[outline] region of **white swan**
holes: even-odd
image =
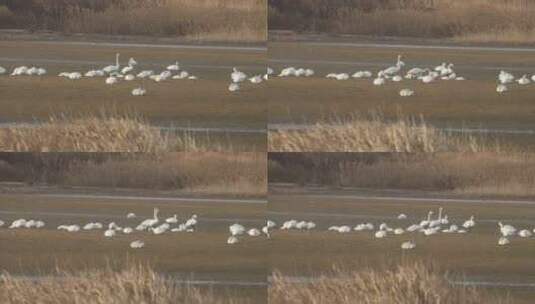
[[[234,82],[230,84],[228,88],[229,91],[231,92],[235,92],[239,90],[240,88],[239,84],[238,83],[234,83]]]
[[[526,85],[530,83],[531,83],[530,79],[528,78],[526,74],[524,74],[521,78],[517,80],[517,83],[521,85]]]
[[[235,236],[230,236],[227,240],[227,244],[234,245],[232,244],[237,244],[239,241],[237,237]]]
[[[403,97],[409,97],[414,95],[414,91],[410,89],[406,88],[407,89],[402,89],[399,93],[400,96]]]
[[[174,64],[167,66],[167,70],[172,71],[176,71],[180,70],[180,66],[178,61],[177,60]]]
[[[109,85],[113,85],[117,83],[118,83],[118,78],[113,76],[109,76],[111,77],[106,78],[105,83]]]
[[[415,248],[416,246],[415,242],[413,241],[406,241],[401,244],[401,249],[406,250],[410,250]]]
[[[249,79],[250,82],[254,84],[258,84],[262,82],[263,80],[261,75],[256,75],[250,78]]]
[[[191,216],[191,218],[186,221],[185,225],[187,229],[194,228],[197,224],[197,215],[195,214]]]
[[[528,229],[523,229],[518,232],[518,235],[523,238],[527,238],[532,236],[532,235],[531,231],[527,230]]]
[[[105,71],[104,72],[109,74],[114,72],[118,72],[120,68],[119,57],[120,59],[120,54],[118,53],[116,53],[116,61],[115,65],[111,65],[107,66],[101,70]]]
[[[177,80],[185,79],[189,77],[189,73],[186,71],[182,71],[178,74],[173,76],[172,79],[179,79]]]
[[[247,75],[244,73],[240,71],[236,68],[234,66],[233,71],[231,74],[231,78],[232,82],[237,83],[245,81],[247,79]]]
[[[159,226],[155,228],[152,229],[153,234],[158,235],[165,233],[168,229],[169,231],[170,225],[168,223],[164,223]]]
[[[400,228],[396,228],[395,230],[394,228],[394,234],[399,235],[403,234],[404,233],[404,229]]]
[[[514,226],[505,224],[507,225],[502,224],[502,222],[498,222],[502,236],[506,237],[515,235],[517,230],[516,229]]]
[[[392,77],[392,81],[395,82],[401,82],[403,80],[402,76],[396,75]]]
[[[1,66],[0,67],[0,75],[2,75],[6,73],[7,71],[7,69],[6,69]]]
[[[266,224],[266,226],[262,227],[262,232],[267,236],[265,237],[270,238],[269,228]]]
[[[252,228],[247,231],[247,234],[252,237],[256,237],[261,235],[261,233],[258,229],[254,228]]]
[[[14,221],[13,221],[9,228],[12,229],[20,228],[25,226],[26,222],[26,219],[24,219],[20,218],[22,219],[18,219]]]
[[[145,96],[146,94],[146,89],[139,87],[134,89],[133,89],[131,93],[134,96]]]
[[[178,223],[177,214],[173,214],[175,215],[172,217],[167,218],[166,221],[166,222],[170,224],[174,224]]]
[[[352,77],[357,79],[364,78],[368,78],[372,77],[372,73],[369,71],[356,71],[352,76]]]
[[[229,227],[229,231],[232,236],[236,236],[241,235],[245,233],[245,227],[242,225],[236,223],[230,226]]]
[[[141,222],[140,226],[149,227],[151,227],[155,225],[159,222],[158,216],[159,210],[158,208],[154,208],[153,213],[153,218],[147,219],[142,222]]]
[[[428,214],[427,218],[426,220],[422,220],[419,225],[419,226],[423,228],[424,227],[425,227],[430,224],[432,213],[433,215],[433,211],[429,211]]]
[[[397,219],[402,220],[407,219],[407,217],[404,213],[400,213],[397,217]]]
[[[474,227],[475,225],[474,216],[472,215],[469,220],[465,221],[462,226],[467,229],[470,228]]]
[[[282,69],[278,77],[286,77],[295,75],[296,69],[293,67],[288,67],[283,69]]]
[[[380,76],[380,77],[375,78],[373,81],[373,85],[377,86],[381,86],[385,84],[385,79]]]
[[[108,238],[110,238],[116,235],[116,231],[113,229],[108,229],[104,232],[104,236]]]
[[[145,243],[143,241],[137,240],[135,241],[134,241],[130,243],[130,247],[134,249],[139,249],[144,247],[145,245]]]
[[[498,84],[496,90],[496,92],[501,94],[507,91],[508,91],[508,87],[504,84]]]
[[[143,79],[146,78],[150,77],[150,76],[154,75],[154,71],[150,70],[145,70],[140,72],[139,72],[136,77],[139,78]]]
[[[501,84],[506,84],[511,83],[513,82],[515,78],[513,74],[507,72],[502,70],[499,74],[498,76],[498,80],[499,80]]]
[[[499,246],[504,246],[510,243],[509,239],[507,237],[503,237],[503,236],[499,238],[498,243]]]
[[[392,76],[398,73],[405,64],[401,60],[401,55],[398,55],[398,57],[397,62],[395,66],[392,66],[382,71],[384,76],[385,75],[388,76]]]
[[[128,213],[126,217],[127,219],[136,218],[136,214],[134,213]]]
[[[379,230],[377,231],[376,231],[374,235],[376,239],[377,238],[383,238],[387,236],[387,231],[383,230]]]
[[[441,207],[440,206],[438,216],[436,220],[434,220],[430,221],[429,226],[430,227],[435,227],[441,225],[442,221],[442,214],[443,208]]]

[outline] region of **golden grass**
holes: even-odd
[[[466,304],[487,303],[491,304],[502,303],[510,303],[510,301],[492,296],[485,292],[472,287],[463,287],[451,285],[443,272],[433,267],[419,263],[400,265],[391,270],[375,270],[352,271],[335,270],[332,275],[319,277],[311,283],[303,284],[296,284],[279,273],[275,274],[272,284],[269,288],[270,303],[277,304],[290,304],[321,303],[344,304],[356,303],[367,304],[395,303],[404,304],[422,303],[431,304],[453,304],[462,303]]]
[[[509,153],[444,153],[422,154],[372,154],[352,155],[348,153],[328,155],[311,153],[300,156],[280,154],[276,157],[272,156],[269,165],[269,182],[289,182],[301,184],[321,184],[325,185],[364,188],[445,191],[464,194],[522,197],[530,197],[535,196],[535,154]]]
[[[474,152],[490,149],[484,143],[469,134],[453,135],[442,131],[428,125],[421,116],[419,119],[409,118],[399,118],[393,121],[388,121],[380,115],[371,115],[369,119],[358,115],[354,115],[349,119],[333,119],[328,121],[320,122],[305,130],[281,130],[270,132],[268,136],[268,146],[270,152],[411,152],[470,151]]]
[[[128,0],[120,0],[112,2],[96,4],[92,6],[86,2],[76,1],[59,5],[50,0],[37,3],[20,11],[17,25],[27,27],[29,22],[33,28],[57,30],[69,33],[91,33],[115,35],[177,36],[192,39],[196,37],[225,41],[262,42],[266,40],[267,27],[266,22],[266,0],[203,0],[199,1],[185,0],[164,0],[150,1]]]
[[[138,265],[130,265],[119,271],[115,271],[110,268],[102,270],[91,270],[77,273],[61,270],[57,271],[58,278],[45,278],[37,281],[30,279],[12,277],[6,273],[0,275],[0,302],[7,304],[64,304],[68,303],[87,304],[105,303],[110,304],[129,303],[138,304],[149,303],[174,304],[178,303],[207,304],[239,303],[244,301],[235,300],[229,295],[216,296],[212,291],[203,291],[193,286],[176,284],[157,273],[148,266]]]
[[[154,153],[181,151],[229,151],[234,150],[229,142],[213,140],[209,137],[198,137],[188,131],[177,134],[163,134],[160,129],[152,126],[143,118],[136,114],[120,114],[101,111],[101,114],[81,114],[77,115],[61,114],[51,117],[45,122],[34,125],[23,124],[0,127],[0,151],[5,152],[131,152]]]
[[[165,190],[204,194],[255,195],[265,195],[267,191],[267,162],[265,153],[244,152],[240,153],[211,152],[197,153],[166,153],[157,155],[137,154],[45,154],[23,155],[0,162],[0,175],[4,176],[3,181],[21,181],[31,183],[37,182],[56,185],[113,188],[123,188]]]
[[[374,1],[354,0],[347,3],[323,1],[324,5],[318,5],[317,1],[305,0],[299,0],[297,5],[285,1],[270,10],[270,27],[323,32],[389,36],[403,36],[433,38],[453,37],[457,40],[469,42],[511,42],[511,37],[504,34],[511,33],[517,38],[513,42],[529,42],[533,40],[535,8],[533,2],[522,0],[470,0],[466,1],[446,0],[400,0]],[[305,23],[301,21],[312,16],[314,22]],[[519,41],[523,36],[526,41]]]

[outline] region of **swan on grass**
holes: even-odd
[[[230,236],[227,240],[227,244],[234,245],[232,244],[237,244],[239,241],[239,239],[235,236]]]
[[[247,233],[249,236],[254,237],[260,236],[261,234],[260,230],[259,230],[255,228],[252,228],[248,230]]]
[[[134,89],[133,89],[131,93],[134,96],[145,96],[147,91],[145,91],[147,90],[141,87],[139,87]]]
[[[130,247],[134,249],[139,249],[144,247],[145,245],[145,243],[143,241],[137,240],[135,241],[134,241],[130,243]]]
[[[232,236],[236,236],[241,235],[245,233],[245,228],[243,225],[235,223],[236,224],[232,224],[234,225],[229,226],[229,231]]]
[[[516,229],[514,226],[506,224],[507,225],[502,224],[502,222],[498,222],[499,228],[500,228],[500,232],[504,237],[513,236],[515,235],[517,230]]]
[[[231,92],[235,92],[239,90],[240,88],[239,84],[238,83],[234,83],[234,82],[230,84],[228,88],[229,91]]]
[[[111,65],[107,66],[102,69],[105,73],[110,74],[114,72],[118,72],[120,68],[119,57],[120,59],[120,55],[118,52],[116,55],[116,61],[115,65]]]
[[[410,250],[415,248],[416,246],[415,242],[413,241],[406,241],[401,244],[401,249],[406,250]]]
[[[503,237],[503,236],[499,238],[498,243],[499,246],[504,246],[509,244],[510,242],[508,238],[507,237]]]
[[[402,89],[399,93],[400,96],[403,97],[409,97],[414,95],[414,91],[410,89]]]

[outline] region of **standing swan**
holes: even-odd
[[[116,64],[114,65],[110,65],[104,68],[103,71],[109,74],[114,72],[118,72],[120,68],[119,57],[120,59],[120,54],[118,53],[116,53]]]

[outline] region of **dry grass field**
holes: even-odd
[[[461,303],[513,303],[503,297],[497,298],[488,292],[471,287],[454,287],[447,280],[441,271],[430,266],[419,263],[402,265],[390,270],[373,269],[362,271],[351,271],[337,270],[327,276],[320,277],[310,283],[296,284],[281,274],[276,274],[269,288],[270,303],[279,304],[329,303],[344,304],[354,303],[355,299],[359,299],[359,303],[366,304],[374,304],[387,302],[404,303],[454,304]]]
[[[106,114],[106,110],[98,114],[56,114],[47,121],[36,124],[10,124],[0,128],[0,152],[107,152],[154,153],[179,152],[195,152],[218,151],[222,152],[237,151],[263,151],[265,145],[262,141],[262,134],[244,134],[224,132],[197,132],[186,130],[177,131],[162,129],[152,125],[145,119],[137,114]]]
[[[338,34],[354,34],[376,36],[390,36],[432,38],[448,38],[453,41],[484,43],[502,43],[523,44],[535,42],[534,29],[535,4],[526,0],[475,0],[463,1],[449,0],[445,1],[429,0],[408,0],[404,1],[390,0],[378,1],[356,0],[349,1],[307,0],[291,1],[270,2],[269,11],[269,29],[289,29],[301,32],[322,32]]]
[[[379,116],[374,116],[370,118],[363,118],[357,115],[348,119],[340,119],[317,123],[305,129],[299,130],[273,130],[268,133],[268,149],[272,152],[416,152],[423,153],[446,152],[470,152],[493,151],[499,150],[498,146],[466,133],[456,134],[445,132],[428,125],[422,117],[418,119],[412,118],[401,118],[390,122]]]
[[[261,51],[248,51],[217,49],[174,49],[170,47],[142,47],[114,46],[99,44],[88,46],[75,43],[56,43],[29,41],[1,41],[0,45],[1,51],[0,65],[8,69],[22,65],[34,65],[46,68],[49,74],[44,77],[14,77],[0,76],[0,88],[3,93],[0,103],[5,109],[0,118],[3,122],[22,121],[32,121],[36,119],[47,119],[52,115],[59,112],[70,112],[77,113],[94,112],[104,108],[114,108],[121,112],[134,111],[141,114],[154,124],[199,127],[218,127],[265,128],[267,107],[264,101],[264,86],[246,86],[237,94],[231,94],[227,89],[233,65],[250,74],[265,72],[265,53]],[[147,80],[144,84],[147,91],[147,96],[136,98],[131,95],[131,90],[143,84],[140,80],[132,82],[122,82],[112,86],[107,86],[102,78],[88,78],[77,81],[72,81],[56,76],[61,72],[69,72],[78,71],[82,73],[114,63],[116,52],[121,53],[121,62],[124,66],[130,57],[134,57],[139,63],[139,70],[151,69],[159,72],[178,60],[183,68],[198,77],[197,81],[182,80],[157,83]]]
[[[32,30],[52,30],[67,33],[94,33],[112,35],[140,35],[163,36],[177,36],[196,41],[222,41],[265,42],[267,29],[266,24],[267,13],[265,0],[203,0],[199,1],[185,0],[147,0],[79,1],[26,1],[22,3],[7,0],[7,6],[0,3],[0,27],[9,28],[22,28]]]
[[[400,111],[406,115],[415,116],[422,114],[430,124],[442,126],[458,127],[462,126],[513,129],[532,128],[535,109],[530,99],[534,91],[533,86],[511,86],[509,94],[500,95],[496,93],[497,75],[501,69],[509,71],[519,77],[525,74],[531,75],[533,67],[525,64],[535,59],[530,52],[487,50],[428,49],[424,48],[356,46],[306,43],[270,42],[269,54],[270,64],[277,71],[286,66],[305,67],[315,69],[316,75],[312,78],[274,78],[269,84],[269,93],[272,98],[269,105],[270,123],[301,122],[314,122],[333,113],[340,115],[356,112],[365,113],[379,109],[389,118],[395,118]],[[394,64],[398,54],[403,55],[403,61],[407,64],[402,73],[414,67],[435,67],[444,62],[454,63],[457,74],[465,77],[467,81],[439,81],[429,84],[408,80],[397,83],[390,82],[380,87],[373,86],[370,79],[339,81],[323,78],[329,73],[347,73],[352,74],[360,70],[369,70],[375,73]],[[399,97],[399,91],[405,87],[415,90],[414,96],[406,98]]]
[[[16,66],[35,65],[48,69],[48,75],[43,77],[16,77],[0,76],[0,88],[3,92],[0,104],[7,109],[0,114],[0,123],[40,122],[58,118],[65,113],[68,117],[82,118],[87,122],[80,125],[90,128],[79,132],[87,134],[96,132],[91,126],[94,114],[99,116],[99,124],[104,122],[99,132],[104,142],[106,135],[100,133],[115,127],[117,122],[100,119],[100,112],[116,113],[134,118],[120,125],[145,129],[145,138],[129,138],[129,144],[122,147],[105,146],[110,143],[91,142],[88,138],[73,138],[88,143],[75,146],[68,142],[37,142],[34,137],[53,139],[63,132],[52,132],[42,133],[43,129],[57,130],[66,127],[48,124],[39,128],[15,128],[14,132],[2,129],[2,133],[17,134],[18,140],[6,142],[2,150],[23,151],[86,151],[148,151],[156,149],[167,151],[203,150],[216,151],[266,151],[265,133],[267,105],[264,96],[264,85],[244,85],[239,94],[231,94],[227,89],[232,66],[236,66],[248,73],[262,73],[264,69],[265,54],[261,51],[232,49],[174,49],[170,47],[146,47],[111,46],[105,43],[88,46],[83,44],[27,41],[2,41],[1,46],[0,65],[10,70]],[[116,52],[121,53],[123,65],[132,56],[140,63],[139,69],[152,69],[158,72],[178,60],[184,69],[197,76],[199,80],[176,80],[159,83],[148,81],[121,82],[113,86],[106,85],[103,78],[87,78],[76,81],[56,77],[62,71],[86,71],[111,64]],[[147,96],[133,97],[131,90],[142,85],[147,89]],[[161,135],[147,124],[153,126],[170,127],[171,131]],[[213,131],[183,132],[187,128],[218,129]],[[245,130],[251,133],[234,132],[234,130]],[[20,145],[19,141],[25,141],[30,143]],[[72,123],[68,118],[65,124]],[[29,138],[28,133],[36,135]],[[179,128],[176,132],[172,128]]]
[[[156,271],[171,275],[184,275],[199,279],[256,281],[265,279],[265,241],[263,237],[253,238],[244,237],[239,244],[232,246],[225,244],[228,237],[228,226],[237,221],[249,227],[258,227],[265,223],[265,204],[253,204],[236,202],[187,200],[177,201],[163,201],[157,198],[155,193],[146,196],[127,191],[122,195],[102,195],[103,190],[86,191],[77,197],[73,191],[41,191],[34,187],[33,191],[4,193],[0,198],[1,202],[0,218],[7,223],[19,218],[32,218],[44,220],[46,227],[38,230],[0,228],[0,244],[7,244],[0,253],[0,268],[12,274],[43,275],[54,273],[56,267],[72,271],[79,271],[87,269],[102,269],[109,265],[125,266],[130,261],[150,264]],[[197,213],[199,221],[195,233],[174,233],[170,232],[160,235],[135,231],[131,234],[118,234],[113,238],[104,238],[104,230],[81,231],[77,233],[71,233],[55,229],[60,225],[78,224],[82,226],[89,222],[114,223],[123,227],[134,227],[145,218],[152,217],[153,207],[159,207],[161,216],[165,219],[177,214],[180,222]],[[146,246],[139,250],[133,250],[128,245],[135,240],[143,240]],[[127,219],[126,213],[134,212],[139,218]]]
[[[344,273],[353,271],[376,270],[405,263],[430,262],[455,275],[451,279],[458,281],[501,283],[533,283],[530,257],[535,251],[532,239],[513,238],[509,246],[498,247],[499,232],[497,222],[501,220],[522,229],[531,229],[535,215],[531,206],[520,203],[499,204],[485,201],[479,203],[443,202],[410,199],[410,193],[405,197],[401,191],[384,190],[375,192],[377,199],[367,199],[365,192],[359,191],[296,189],[270,192],[268,217],[279,223],[291,219],[314,221],[317,225],[316,229],[309,231],[275,231],[270,244],[270,268],[289,276],[310,276],[315,277],[332,274],[334,269],[343,269]],[[427,237],[420,233],[390,234],[382,239],[374,238],[373,232],[353,232],[344,235],[326,230],[330,225],[348,225],[352,227],[360,223],[370,222],[377,226],[385,221],[391,227],[405,227],[426,217],[429,210],[437,211],[441,205],[452,223],[460,225],[471,216],[475,215],[476,226],[466,234],[439,234]],[[514,303],[528,303],[533,296],[533,289],[529,287],[488,287],[491,292],[503,296],[509,294],[514,298]],[[416,248],[407,252],[400,249],[401,242],[412,240],[416,243]],[[464,199],[459,196],[437,196],[425,191],[429,197]],[[396,219],[401,212],[407,215],[407,220]],[[391,196],[406,199],[400,200],[380,196]]]
[[[36,299],[42,304],[56,304],[71,303],[73,299],[79,304],[90,303],[145,303],[152,302],[156,303],[229,304],[239,304],[252,303],[262,297],[247,296],[236,292],[207,290],[184,284],[177,284],[171,281],[166,277],[156,272],[147,265],[135,265],[131,264],[121,269],[88,270],[83,272],[70,272],[64,269],[58,269],[56,275],[60,277],[46,277],[39,280],[13,277],[6,273],[0,276],[0,302],[8,304],[26,304],[35,303]]]
[[[177,193],[243,196],[264,196],[267,191],[266,153],[250,153],[215,152],[211,153],[173,153],[151,154],[116,154],[112,153],[82,154],[6,154],[0,155],[0,182],[23,182],[29,184],[39,184],[54,185],[66,187],[90,187],[106,189],[115,188],[173,191]]]
[[[503,148],[514,146],[522,150],[532,148],[534,141],[530,131],[534,129],[535,109],[531,100],[533,86],[511,85],[507,94],[496,94],[497,73],[502,69],[509,71],[518,77],[524,74],[531,75],[532,68],[521,61],[533,58],[529,52],[485,49],[460,49],[396,46],[388,47],[329,43],[325,44],[310,42],[272,42],[269,49],[270,65],[278,72],[284,67],[292,66],[314,69],[315,75],[311,77],[276,77],[270,81],[268,90],[271,97],[269,105],[269,124],[299,124],[313,125],[317,123],[332,131],[329,125],[337,120],[351,121],[357,112],[361,117],[373,113],[380,113],[388,127],[400,117],[414,117],[418,122],[423,115],[428,126],[443,129],[481,129],[491,131],[485,134],[473,133],[474,138],[490,139],[490,146],[498,139]],[[400,82],[388,82],[382,86],[374,86],[371,79],[339,81],[324,78],[329,73],[347,73],[351,75],[357,71],[368,70],[374,73],[394,64],[397,54],[402,54],[406,65],[403,73],[414,67],[434,67],[444,62],[454,62],[457,75],[465,77],[466,81],[438,81],[427,85],[415,80],[404,80]],[[400,97],[399,91],[406,88],[412,89],[415,94],[410,97]],[[344,151],[344,141],[336,144],[336,151]],[[287,142],[288,146],[302,144]],[[280,135],[274,132],[273,137]]]

